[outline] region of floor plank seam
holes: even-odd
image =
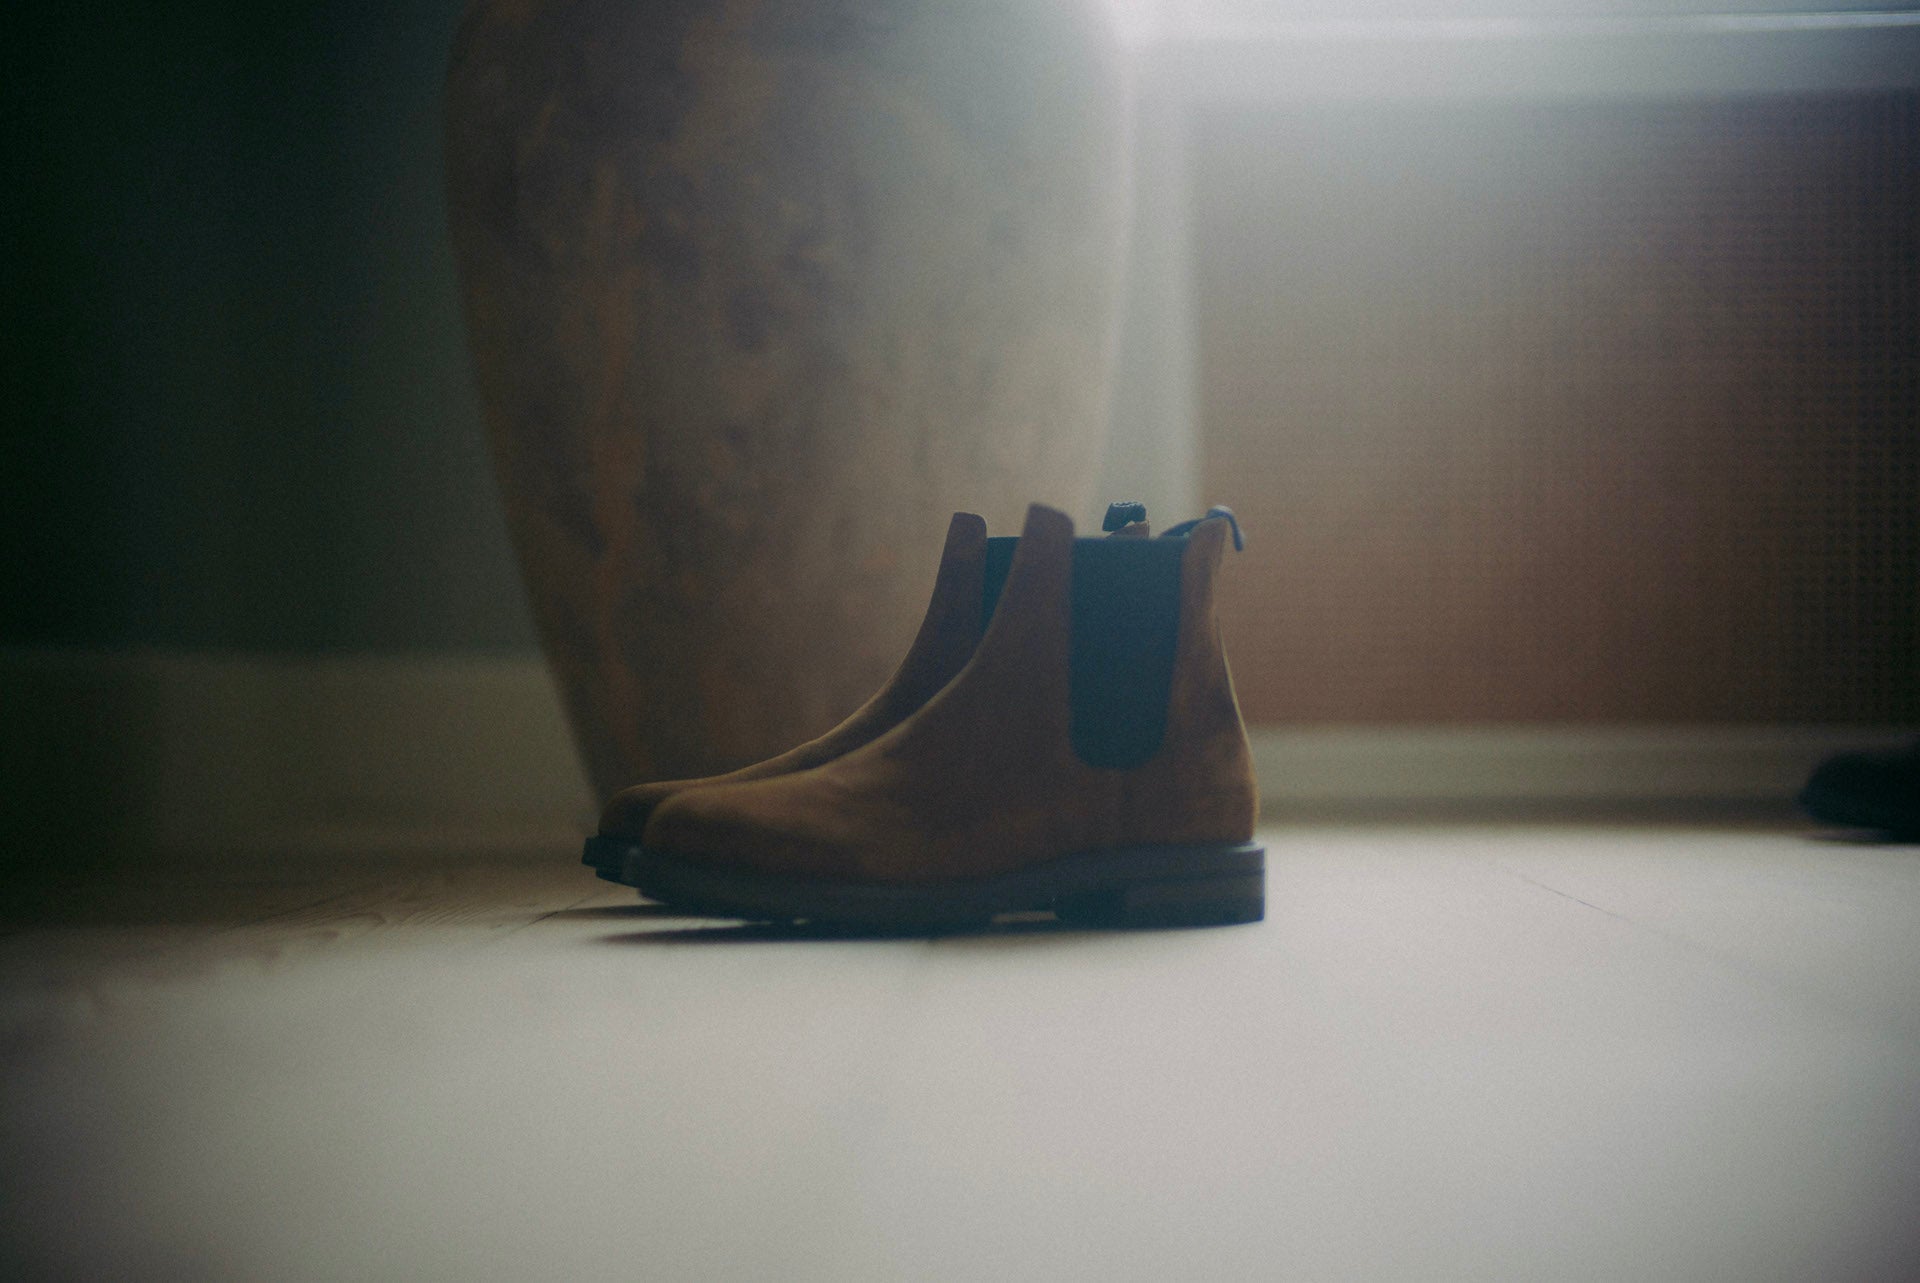
[[[1888,1019],[1835,1001],[1826,994],[1810,991],[1786,977],[1764,969],[1756,969],[1741,958],[1669,930],[1637,920],[1551,886],[1495,860],[1496,867],[1533,886],[1614,919],[1688,953],[1704,958],[1788,1003],[1830,1019],[1836,1018],[1883,1032],[1920,1036],[1920,1029],[1913,1020]]]
[[[1496,862],[1497,866],[1524,882],[1555,895],[1637,928],[1650,931],[1654,929],[1629,917],[1554,887],[1506,865]]]

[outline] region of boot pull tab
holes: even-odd
[[[1102,531],[1110,533],[1120,530],[1129,525],[1146,521],[1147,511],[1144,504],[1136,501],[1118,501],[1108,505],[1102,525]]]
[[[1236,552],[1244,551],[1244,539],[1242,531],[1233,512],[1225,506],[1217,505],[1209,508],[1203,517],[1189,520],[1175,525],[1164,531],[1161,537],[1177,537],[1187,535],[1203,521],[1215,518],[1222,518],[1228,521],[1231,529],[1233,545]]]

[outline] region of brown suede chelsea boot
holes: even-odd
[[[619,881],[629,847],[639,839],[654,808],[673,795],[691,788],[745,782],[790,774],[823,764],[873,740],[915,712],[956,675],[974,652],[984,624],[981,606],[987,536],[985,522],[977,515],[961,512],[952,515],[927,612],[906,657],[886,684],[864,704],[831,731],[771,758],[719,776],[638,784],[621,790],[608,801],[600,820],[598,837],[589,840],[582,860],[606,879]]]
[[[951,517],[939,569],[924,620],[908,653],[886,685],[837,727],[780,755],[719,776],[638,784],[615,793],[603,810],[597,836],[587,841],[582,861],[608,881],[623,881],[623,867],[630,852],[639,842],[653,809],[668,798],[688,789],[774,778],[825,764],[873,740],[913,714],[952,680],[972,655],[993,608],[987,597],[989,547],[997,554],[1018,541],[1012,538],[988,540],[984,520],[964,511]],[[1109,507],[1105,525],[1113,538],[1138,539],[1150,534],[1143,505],[1117,502]],[[994,556],[995,591],[1006,570],[1004,554]]]
[[[770,778],[685,790],[654,807],[640,843],[628,851],[622,879],[677,908],[710,915],[882,930],[944,930],[980,926],[1000,915],[1050,911],[1068,923],[1113,926],[1210,925],[1258,920],[1264,909],[1264,850],[1251,841],[1257,806],[1250,756],[1214,613],[1214,582],[1228,538],[1239,544],[1239,528],[1222,508],[1155,539],[1077,539],[1066,515],[1036,504],[1019,539],[987,541],[987,633],[956,678],[915,713],[868,743],[815,768]],[[1011,561],[996,595],[994,562]]]

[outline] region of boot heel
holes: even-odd
[[[1258,872],[1199,878],[1169,879],[1062,895],[1055,902],[1055,916],[1063,923],[1082,927],[1115,928],[1196,927],[1256,922],[1264,918],[1264,874]]]

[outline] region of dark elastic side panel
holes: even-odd
[[[1180,537],[1147,540],[1076,538],[1072,563],[1070,677],[1071,740],[1077,755],[1092,767],[1125,770],[1145,763],[1163,744],[1178,635],[1182,556],[1189,541]]]

